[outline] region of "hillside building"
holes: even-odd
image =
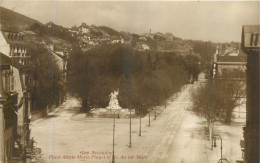
[[[81,34],[85,34],[90,32],[89,27],[86,23],[82,23],[79,27],[80,32]]]

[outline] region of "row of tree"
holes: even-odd
[[[44,109],[48,106],[57,105],[59,104],[59,100],[63,90],[62,81],[62,73],[58,66],[57,62],[55,58],[52,53],[47,50],[47,49],[40,45],[34,45],[36,46],[31,49],[30,69],[29,82],[31,82],[27,85],[30,87],[32,105],[34,110]]]
[[[84,111],[88,111],[92,107],[106,107],[109,102],[109,94],[116,89],[120,89],[119,98],[119,102],[122,107],[127,108],[136,108],[138,113],[142,109],[145,114],[150,107],[161,104],[171,95],[179,90],[181,86],[188,82],[190,74],[197,75],[199,72],[198,58],[195,56],[179,56],[174,53],[167,53],[150,51],[142,52],[133,50],[133,48],[123,45],[115,44],[117,45],[102,45],[86,52],[81,51],[79,47],[74,46],[70,56],[70,61],[68,65],[69,73],[69,92],[81,99]],[[31,50],[31,58],[30,86],[33,109],[42,109],[48,106],[57,105],[63,90],[62,79],[62,73],[58,66],[57,62],[52,53],[42,46],[36,44]]]
[[[151,51],[141,52],[133,50],[133,48],[129,46],[116,44],[117,45],[102,45],[83,53],[77,46],[74,46],[70,55],[69,70],[69,85],[68,87],[71,94],[79,98],[82,102],[82,109],[86,112],[95,107],[104,107],[108,106],[109,100],[109,94],[113,91],[119,89],[119,104],[124,108],[135,108],[137,113],[141,113],[145,114],[149,108],[163,103],[168,97],[179,90],[188,80],[188,74],[189,64],[183,56],[180,56],[173,53],[160,53]]]

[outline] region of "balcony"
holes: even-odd
[[[14,163],[20,163],[23,158],[23,153],[24,153],[22,148],[14,148],[13,152],[13,156],[11,158],[11,162]]]

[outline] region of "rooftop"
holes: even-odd
[[[247,56],[218,56],[218,62],[247,62]]]
[[[17,59],[13,59],[0,52],[0,65],[3,66],[9,66],[11,65],[16,68],[19,69],[20,69],[24,67],[22,64],[21,65]]]

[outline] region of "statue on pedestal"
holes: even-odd
[[[111,92],[110,96],[109,94],[110,100],[109,105],[105,108],[109,109],[114,110],[122,109],[119,105],[119,103],[117,97],[119,93],[119,90]]]

